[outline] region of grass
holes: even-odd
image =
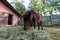
[[[60,28],[58,27],[59,28],[53,27],[48,27],[44,29],[46,30],[44,31],[47,31],[49,34],[51,39],[52,38],[54,40],[60,40]]]
[[[60,40],[60,28],[50,27],[44,27],[44,28],[43,32],[42,30],[38,30],[33,28],[31,28],[26,31],[23,30],[23,26],[0,26],[0,40]]]

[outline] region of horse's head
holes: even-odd
[[[25,29],[26,28],[30,27],[30,21],[31,13],[32,12],[28,11],[23,15],[24,25]]]

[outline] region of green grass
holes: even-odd
[[[37,30],[37,27],[36,29],[32,28],[31,28],[26,31],[23,30],[23,26],[0,26],[0,40],[60,40],[60,28],[48,27],[44,27],[44,28],[43,32],[42,30]]]
[[[53,28],[55,27],[49,27],[45,28],[45,32],[46,30],[49,34],[51,39],[52,38],[54,40],[60,40],[60,28],[55,28],[57,27]]]

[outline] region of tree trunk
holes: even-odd
[[[51,15],[50,16],[51,28],[52,26],[52,9],[50,12]]]

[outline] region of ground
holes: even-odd
[[[43,32],[42,30],[37,30],[37,27],[36,29],[32,28],[31,28],[26,31],[23,30],[23,26],[0,26],[0,40],[60,40],[60,28],[52,27],[44,27],[44,28]]]
[[[60,40],[60,28],[58,27],[48,27],[44,29],[49,33],[51,39],[56,40]]]

